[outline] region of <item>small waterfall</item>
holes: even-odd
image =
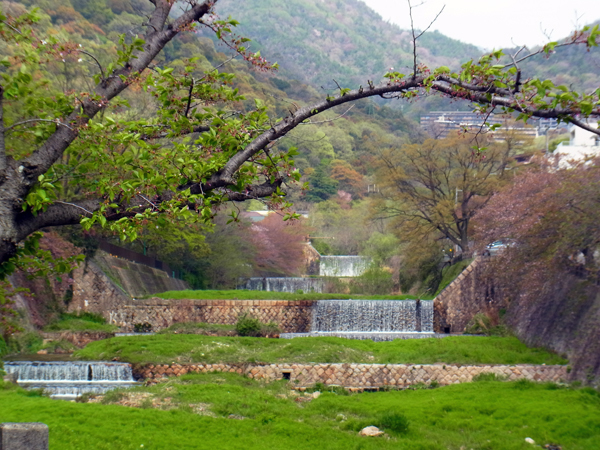
[[[21,361],[19,362],[6,362],[3,367],[8,374],[17,374],[17,383],[23,387],[32,388],[42,388],[50,393],[53,398],[75,398],[85,393],[92,393],[101,394],[111,389],[131,386],[137,383],[133,378],[131,365],[126,363],[106,362],[49,362]]]
[[[335,336],[356,339],[390,340],[397,339],[434,337],[433,328],[433,301],[415,300],[320,300],[313,305],[311,327],[311,333],[285,333],[280,335],[281,338],[290,338],[304,336]]]
[[[322,300],[316,302],[313,312],[311,331],[316,332],[417,332],[422,330],[417,329],[417,314],[421,308],[417,308],[422,303],[414,300]],[[421,313],[421,329],[424,322]]]
[[[301,290],[305,293],[315,292],[316,293],[322,293],[324,284],[322,279],[315,278],[293,277],[253,277],[247,279],[245,282],[240,284],[238,288],[243,289],[294,293]]]
[[[370,258],[359,256],[320,256],[320,276],[333,277],[356,277],[362,275],[368,268],[371,262]]]
[[[428,333],[434,333],[434,302],[421,300],[420,303],[421,325],[421,332]]]

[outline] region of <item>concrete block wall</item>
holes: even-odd
[[[269,381],[288,379],[297,387],[311,386],[319,382],[328,385],[342,386],[347,388],[358,389],[387,387],[404,388],[420,383],[427,384],[437,381],[441,386],[472,381],[475,376],[484,373],[492,373],[511,381],[522,379],[557,382],[568,379],[567,366],[525,365],[457,365],[443,364],[421,365],[387,364],[270,364],[266,365],[254,364],[172,364],[169,365],[147,365],[134,367],[134,374],[137,378],[155,380],[171,376],[179,376],[190,373],[227,372],[242,374],[254,379]]]
[[[179,300],[152,298],[143,300],[133,300],[107,311],[109,323],[115,324],[125,331],[133,331],[134,325],[138,323],[149,323],[155,332],[176,323],[185,322],[201,322],[217,324],[235,324],[241,314],[247,313],[265,323],[275,322],[283,332],[307,332],[310,326],[312,301],[253,300]]]
[[[475,315],[479,313],[485,314],[491,317],[497,316],[503,299],[498,293],[498,288],[494,293],[494,287],[489,279],[482,276],[486,266],[487,259],[478,257],[462,271],[460,275],[441,292],[434,300],[434,331],[438,333],[462,333]]]

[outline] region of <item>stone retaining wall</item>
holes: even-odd
[[[172,364],[170,365],[147,365],[134,367],[134,374],[137,378],[148,379],[158,379],[170,376],[180,376],[188,373],[229,372],[243,374],[250,378],[269,381],[287,378],[297,387],[311,386],[319,382],[329,385],[336,385],[354,389],[389,387],[403,388],[420,383],[428,384],[435,382],[444,385],[469,382],[477,375],[484,373],[494,373],[511,381],[524,378],[535,381],[548,381],[557,382],[567,379],[567,366],[523,365],[445,365],[441,364],[425,365],[379,364],[275,364],[267,365],[245,364],[194,364],[188,365]]]
[[[471,320],[475,315],[480,313],[490,317],[498,317],[498,310],[505,305],[497,287],[490,284],[490,280],[486,279],[482,276],[490,257],[478,257],[467,266],[456,279],[445,288],[434,300],[434,331],[438,333],[463,333]]]
[[[117,325],[124,331],[133,331],[134,324],[147,322],[151,325],[154,332],[176,323],[185,322],[202,322],[214,324],[235,324],[241,314],[247,313],[265,323],[276,322],[283,332],[307,332],[310,326],[312,301],[253,300],[182,300],[153,298],[143,300],[132,300],[104,313],[109,323]]]
[[[41,332],[44,341],[53,341],[66,340],[78,348],[82,348],[91,342],[111,338],[115,336],[116,333],[99,331],[62,331],[58,332]]]

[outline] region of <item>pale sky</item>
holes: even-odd
[[[554,40],[568,36],[575,29],[600,19],[600,0],[594,0],[411,0],[412,5],[421,5],[413,8],[413,18],[417,29],[425,29],[444,5],[444,10],[430,30],[437,30],[441,33],[452,38],[479,46],[487,50],[523,45],[534,46],[547,42],[544,31]],[[380,14],[384,20],[394,23],[405,29],[410,29],[409,9],[407,0],[362,0]]]

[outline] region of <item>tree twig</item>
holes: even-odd
[[[29,119],[24,121],[18,122],[4,129],[4,131],[9,131],[18,126],[20,126],[28,123],[39,122],[46,122],[53,123],[59,126],[63,126],[70,129],[71,130],[73,130],[73,128],[57,119],[51,120],[53,119],[41,119],[37,118],[35,119]]]
[[[194,86],[194,80],[195,79],[191,78],[191,81],[188,94],[187,104],[184,116],[187,117],[190,110],[191,103],[193,90]]]
[[[411,25],[411,32],[413,39],[413,80],[416,76],[417,72],[417,40],[426,32],[427,32],[442,13],[446,5],[444,5],[427,27],[417,35],[415,30],[413,16],[412,11],[414,7],[411,3],[411,1],[407,0],[409,8],[409,13]]]
[[[76,208],[83,210],[85,212],[90,215],[92,215],[94,214],[90,211],[78,205],[72,203],[60,201],[56,201],[53,203],[57,203],[75,207]]]
[[[0,22],[4,23],[5,25],[9,27],[15,32],[23,36],[23,35],[18,29],[14,27],[9,23],[3,20],[0,20]]]
[[[347,114],[355,105],[351,105],[345,112],[341,114],[334,118],[315,122],[310,121],[306,122],[302,122],[301,125],[312,125],[325,123],[332,122],[341,118]]]
[[[152,202],[143,195],[141,194],[139,194],[140,197],[148,203],[155,209],[158,209],[158,207]]]
[[[102,66],[99,61],[95,56],[88,52],[83,50],[79,50],[79,52],[90,57],[95,61],[98,66],[101,73],[101,76],[103,80],[106,78]]]

